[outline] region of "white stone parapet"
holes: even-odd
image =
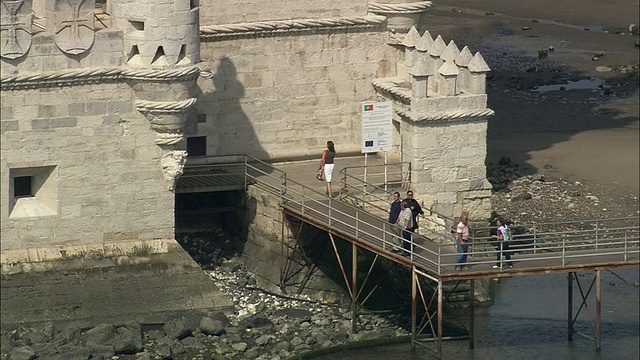
[[[490,109],[486,110],[486,73],[490,70],[480,53],[472,54],[467,46],[460,50],[452,39],[447,45],[441,35],[434,40],[427,30],[422,36],[413,26],[400,43],[404,48],[405,56],[404,61],[397,63],[397,79],[377,79],[372,82],[377,90],[393,96],[396,101],[406,103],[406,96],[410,96],[409,106],[405,111],[414,122],[420,119],[441,119],[449,114],[455,119],[463,118],[462,114],[473,114],[477,115],[479,110],[483,116],[494,114]]]

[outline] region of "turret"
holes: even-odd
[[[479,52],[477,52],[473,57],[468,66],[471,75],[469,79],[469,84],[468,89],[471,94],[486,94],[486,73],[490,71],[490,69]]]

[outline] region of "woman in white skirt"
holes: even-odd
[[[326,184],[326,195],[332,197],[333,197],[331,183],[334,169],[335,149],[333,141],[327,141],[327,148],[323,151],[321,163],[319,170],[323,171]]]

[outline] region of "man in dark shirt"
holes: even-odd
[[[399,247],[397,248],[394,248],[391,250],[395,252],[400,250],[399,248],[402,244],[402,240],[400,238],[400,229],[395,225],[398,219],[398,217],[401,211],[401,202],[399,198],[401,193],[395,191],[393,194],[393,200],[390,205],[389,212],[389,216],[388,220],[391,225],[391,229],[394,236],[391,242]]]
[[[418,229],[418,225],[417,218],[418,214],[420,214],[424,215],[424,212],[421,207],[417,200],[413,199],[413,192],[414,191],[410,190],[407,193],[407,198],[402,201],[407,202],[407,203],[410,208],[412,212],[413,220],[413,226],[410,230],[413,232]]]

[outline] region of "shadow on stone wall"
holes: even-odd
[[[263,148],[247,114],[243,110],[240,100],[245,96],[245,88],[240,80],[235,65],[232,60],[225,56],[211,63],[218,62],[212,79],[206,79],[213,87],[212,91],[208,90],[209,85],[201,82],[197,95],[198,99],[198,112],[207,114],[207,130],[199,129],[199,134],[207,136],[207,154],[216,156],[242,154],[248,154],[259,159],[269,159],[268,154]]]

